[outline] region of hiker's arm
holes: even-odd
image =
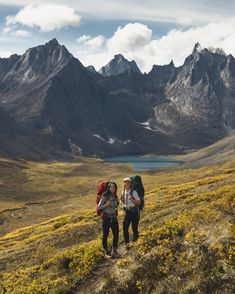
[[[141,201],[137,193],[134,191],[133,195],[130,195],[130,200],[136,205],[140,205],[141,203]]]
[[[120,198],[123,204],[124,202],[124,191],[122,191],[121,198]]]
[[[102,199],[101,197],[100,203],[99,201],[98,207],[101,211],[102,210],[109,206],[110,206],[110,201],[106,201],[105,197],[103,197]]]
[[[117,206],[119,206],[119,201],[118,196],[116,200],[117,202]]]
[[[136,200],[133,196],[129,196],[132,198],[130,198],[132,202],[136,205],[140,205],[141,203],[141,201],[140,200]]]

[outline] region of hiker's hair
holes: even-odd
[[[115,187],[115,195],[117,198],[117,184],[114,182],[110,182],[108,186],[107,193],[111,192],[110,191],[111,184],[112,185],[116,186]]]

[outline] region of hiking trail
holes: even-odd
[[[125,257],[129,253],[127,253],[125,248],[125,244],[123,242],[119,245],[118,249],[119,257],[115,258],[105,258],[104,262],[102,262],[99,266],[98,265],[94,271],[92,271],[85,281],[82,281],[81,285],[79,285],[77,289],[74,293],[79,294],[84,294],[99,293],[102,291],[103,283],[104,283],[102,279],[109,270],[115,265],[117,261]]]

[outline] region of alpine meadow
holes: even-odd
[[[0,0],[0,269],[0,294],[218,294],[235,294],[235,46],[234,3],[228,0],[216,1],[160,1],[116,0],[76,1],[72,0],[6,1]]]

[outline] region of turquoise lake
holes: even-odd
[[[133,171],[148,171],[155,170],[160,168],[177,166],[183,163],[182,161],[176,160],[173,158],[169,156],[150,156],[130,155],[125,155],[123,156],[118,156],[105,158],[103,159],[107,162],[118,163],[123,163],[132,164],[133,166]]]

